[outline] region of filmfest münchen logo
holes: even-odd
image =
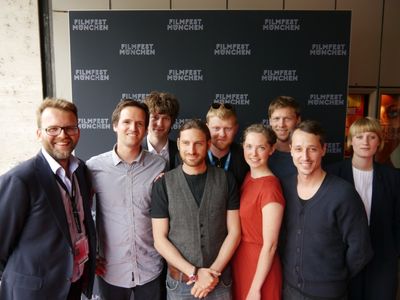
[[[90,18],[92,19],[74,19],[72,23],[72,30],[75,31],[107,31],[109,30],[109,26],[107,23],[108,19],[94,19]]]
[[[293,69],[264,69],[261,77],[261,81],[272,82],[297,82],[298,80],[297,70]]]
[[[78,125],[80,129],[100,129],[104,130],[111,129],[111,125],[108,118],[79,118]]]
[[[251,55],[251,51],[250,44],[242,43],[238,44],[234,43],[224,44],[226,43],[216,43],[214,51],[214,55],[218,55],[225,56],[223,55],[230,56],[242,56]]]
[[[345,100],[343,94],[310,94],[310,96],[307,102],[308,105],[313,106],[340,106],[345,105]]]
[[[310,56],[347,56],[348,50],[347,52],[346,44],[324,43],[315,43],[311,45],[311,48],[309,52]]]
[[[200,69],[170,69],[168,72],[167,77],[167,81],[203,81],[203,77],[202,70]]]
[[[109,70],[105,69],[76,69],[74,74],[73,76],[73,80],[78,81],[106,81],[110,80]]]
[[[188,118],[178,118],[178,120],[177,118],[171,128],[175,130],[177,130],[187,121],[192,120]]]
[[[121,99],[131,99],[136,100],[140,102],[144,102],[145,98],[150,94],[146,93],[125,93],[123,92],[121,96]]]
[[[240,93],[217,93],[219,94],[215,94],[215,98],[214,102],[217,103],[221,103],[235,105],[250,105],[250,100],[248,94]]]
[[[336,154],[342,153],[342,147],[340,142],[335,142],[331,143],[326,143],[327,147],[327,153]]]
[[[153,43],[144,43],[134,44],[122,43],[119,50],[119,55],[123,55],[142,56],[151,56],[156,54]]]
[[[200,18],[170,18],[167,25],[167,30],[170,31],[203,31],[204,29],[203,20]]]
[[[292,18],[286,19],[278,18],[280,19],[269,19],[269,18],[264,20],[264,24],[262,26],[263,31],[300,31],[300,27],[299,19]]]

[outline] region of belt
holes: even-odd
[[[189,276],[188,276],[180,271],[176,268],[170,265],[168,265],[168,273],[171,278],[177,281],[186,282],[190,281],[189,280]]]

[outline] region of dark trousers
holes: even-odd
[[[102,300],[130,300],[133,293],[135,300],[162,300],[162,297],[161,297],[163,289],[165,289],[165,281],[162,280],[161,275],[152,281],[143,285],[138,285],[133,288],[125,288],[112,285],[103,280],[101,277],[98,277],[99,288],[100,294]]]
[[[67,298],[67,300],[79,300],[81,299],[82,289],[82,279],[80,279],[75,282],[71,284],[69,292]]]
[[[313,297],[302,294],[300,291],[285,282],[283,284],[282,300],[331,300],[329,299],[335,300],[347,300],[347,296],[345,296],[337,298],[329,298]]]

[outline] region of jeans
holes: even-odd
[[[168,273],[166,281],[167,296],[167,300],[189,300],[198,299],[191,295],[191,290],[194,284],[188,285],[184,282],[175,280],[171,278]],[[232,281],[227,282],[227,279],[225,282],[221,279],[217,286],[203,299],[212,300],[231,300],[232,298],[231,289]]]

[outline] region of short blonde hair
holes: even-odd
[[[349,131],[347,139],[347,145],[350,149],[351,145],[352,138],[358,134],[368,132],[373,132],[377,134],[379,138],[380,145],[379,146],[378,151],[382,150],[384,146],[384,140],[383,131],[379,123],[379,121],[373,118],[369,117],[363,117],[353,122],[349,129]]]
[[[209,123],[210,118],[213,117],[217,117],[223,120],[225,120],[233,117],[235,119],[235,123],[237,123],[237,116],[235,110],[232,105],[229,104],[219,103],[216,102],[211,105],[207,113],[206,118],[206,122]]]
[[[269,105],[268,110],[268,116],[270,119],[275,110],[285,108],[292,108],[297,117],[301,116],[300,115],[300,106],[298,102],[292,97],[288,96],[279,96],[275,98],[274,98]]]
[[[78,111],[76,105],[71,102],[64,99],[48,97],[43,100],[38,108],[37,107],[36,116],[37,124],[38,128],[41,128],[41,118],[43,111],[47,108],[54,108],[62,111],[69,112],[73,113],[75,116],[77,120],[78,118]]]

